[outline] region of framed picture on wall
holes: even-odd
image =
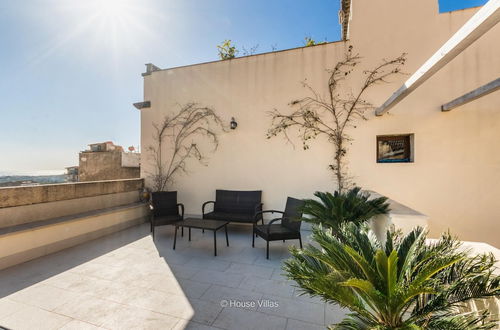
[[[377,136],[377,163],[392,163],[413,162],[413,134],[407,134],[403,135],[389,135]]]

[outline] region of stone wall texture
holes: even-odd
[[[143,179],[124,179],[122,180],[114,180],[87,182],[70,183],[47,185],[14,187],[0,188],[0,208],[4,208],[18,206],[59,201],[110,194],[120,193],[134,191],[140,191],[143,187]]]
[[[82,152],[79,156],[79,181],[83,182],[86,181],[111,180],[134,178],[140,178],[140,167],[126,167],[122,166],[122,152]]]

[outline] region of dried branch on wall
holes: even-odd
[[[152,183],[152,188],[156,191],[162,191],[167,190],[172,184],[175,176],[181,173],[187,173],[187,165],[189,159],[196,159],[199,163],[207,165],[207,159],[205,155],[205,151],[201,148],[199,143],[203,138],[203,144],[209,144],[212,148],[212,152],[216,150],[219,144],[218,133],[226,131],[222,121],[212,108],[200,106],[196,103],[189,103],[182,106],[176,114],[166,116],[160,124],[153,124],[154,132],[153,139],[155,144],[148,147],[149,153],[154,166],[154,173],[149,173]],[[168,143],[169,152],[166,156],[167,159],[163,159],[164,147]]]
[[[329,169],[333,171],[337,184],[337,190],[341,192],[350,186],[352,181],[347,172],[345,157],[347,153],[347,144],[352,140],[346,131],[350,127],[354,127],[357,120],[366,120],[365,112],[376,108],[365,97],[366,92],[376,85],[383,83],[388,83],[390,78],[395,75],[401,74],[401,67],[405,64],[406,54],[390,60],[384,60],[373,69],[363,71],[364,80],[356,93],[351,92],[347,93],[343,92],[349,77],[355,68],[360,66],[361,58],[358,54],[353,53],[353,47],[349,46],[344,59],[338,62],[332,70],[328,70],[330,75],[328,81],[328,95],[323,95],[312,88],[307,82],[303,82],[303,86],[309,90],[310,96],[291,101],[289,105],[293,110],[290,114],[283,113],[276,109],[270,112],[272,124],[267,133],[268,138],[283,134],[287,140],[291,141],[288,134],[289,130],[293,128],[297,129],[299,137],[302,141],[304,150],[309,149],[309,141],[319,136],[326,136],[329,142],[333,143],[335,149],[333,163],[329,165]]]

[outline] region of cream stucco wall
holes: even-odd
[[[295,148],[279,137],[267,141],[265,134],[271,122],[266,112],[274,108],[287,112],[289,101],[309,94],[300,84],[305,79],[317,90],[326,91],[327,68],[332,68],[350,43],[364,58],[362,67],[371,68],[383,58],[395,57],[404,52],[409,53],[405,72],[412,73],[446,41],[477,9],[438,14],[437,0],[354,0],[349,41],[304,48],[158,71],[144,77],[144,99],[151,102],[151,108],[141,109],[142,176],[146,177],[153,169],[145,149],[152,144],[152,125],[181,104],[194,101],[214,108],[227,123],[234,116],[238,122],[237,129],[221,136],[219,150],[211,155],[208,167],[189,162],[191,174],[177,178],[174,188],[179,191],[179,201],[185,203],[187,214],[200,214],[202,202],[214,198],[214,189],[262,189],[265,208],[283,208],[286,196],[311,197],[315,190],[334,190],[333,178],[327,167],[333,155],[332,145],[320,139],[307,151],[303,151],[298,139]],[[433,237],[449,228],[463,240],[484,241],[500,247],[500,218],[497,201],[500,196],[500,93],[494,93],[447,113],[440,112],[440,105],[498,77],[500,72],[500,27],[496,26],[382,118],[368,115],[369,119],[350,131],[354,139],[349,151],[350,172],[364,189],[374,190],[430,216],[429,225]],[[376,164],[376,134],[415,133],[415,162],[407,164]],[[400,77],[390,84],[377,87],[366,97],[375,104],[381,104],[408,77]],[[353,74],[351,84],[355,90],[360,77]]]

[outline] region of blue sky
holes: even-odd
[[[319,41],[335,41],[341,37],[337,16],[339,0],[286,1],[282,0],[210,0],[22,0],[0,0],[0,95],[2,102],[0,113],[0,171],[58,170],[78,163],[77,154],[89,143],[111,140],[125,147],[139,144],[139,112],[130,104],[142,100],[142,78],[139,74],[144,71],[144,63],[151,62],[163,68],[218,59],[216,45],[225,39],[232,39],[238,48],[258,46],[258,52],[302,46],[305,35]],[[442,0],[441,11],[482,4],[486,0]]]
[[[439,11],[442,12],[446,12],[455,10],[460,9],[474,7],[483,5],[488,1],[486,0],[439,0]]]

